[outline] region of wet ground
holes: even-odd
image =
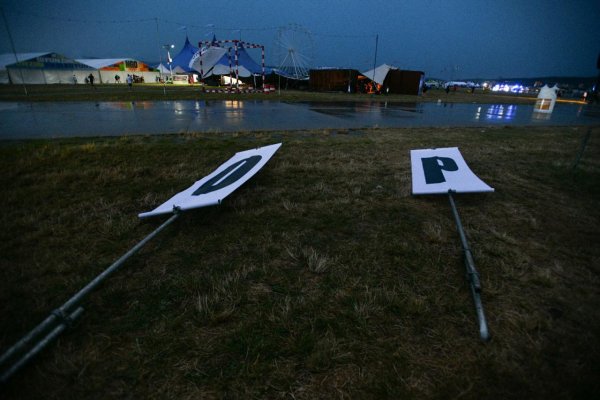
[[[551,114],[541,114],[533,111],[533,105],[435,103],[342,102],[338,103],[324,102],[289,103],[266,101],[164,101],[112,102],[0,103],[0,139],[42,138],[88,136],[115,136],[131,134],[165,134],[172,133],[293,130],[310,129],[355,129],[373,127],[431,127],[440,126],[539,125],[600,125],[600,116],[597,110],[585,105],[558,103]]]

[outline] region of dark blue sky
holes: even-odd
[[[74,58],[97,58],[130,57],[150,62],[166,57],[161,44],[175,44],[175,53],[183,46],[186,32],[193,43],[211,38],[213,30],[219,39],[240,39],[266,45],[267,64],[278,65],[284,47],[278,44],[279,37],[285,39],[315,66],[353,67],[363,71],[374,67],[375,39],[378,33],[377,65],[387,63],[405,69],[423,70],[427,76],[450,79],[467,78],[529,77],[554,75],[597,76],[596,62],[600,49],[600,0],[371,0],[262,0],[172,1],[54,0],[0,0],[18,52],[54,51]],[[0,21],[0,53],[11,51],[4,21]],[[252,55],[258,60],[261,54],[256,51]]]

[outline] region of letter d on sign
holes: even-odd
[[[421,158],[425,177],[426,184],[442,183],[446,181],[443,174],[442,170],[449,171],[457,171],[458,167],[456,163],[452,158],[434,156],[436,157]]]
[[[262,158],[260,155],[255,155],[236,162],[227,167],[227,168],[206,182],[191,194],[194,196],[209,193],[223,188],[230,185],[238,180],[251,170]]]
[[[170,199],[151,211],[139,214],[140,218],[163,214],[173,213],[175,208],[181,211],[220,204],[222,200],[247,181],[263,167],[280,147],[281,143],[271,145],[239,152],[232,157],[207,176],[197,181],[190,187],[174,195]]]

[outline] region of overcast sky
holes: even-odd
[[[152,63],[166,58],[162,44],[175,44],[175,54],[184,45],[186,32],[194,45],[215,35],[220,39],[240,39],[265,45],[268,65],[277,65],[291,47],[316,66],[351,67],[364,71],[376,65],[387,63],[405,69],[423,70],[427,76],[447,79],[551,76],[597,76],[596,62],[600,51],[600,0],[344,0],[218,0],[144,1],[84,0],[0,0],[17,52],[53,51],[72,58],[108,58],[129,57]],[[12,52],[4,20],[0,24],[0,53]],[[286,48],[277,42],[280,38],[291,43]],[[260,62],[260,52],[254,50],[251,55]]]

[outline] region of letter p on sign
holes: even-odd
[[[459,193],[493,192],[494,190],[479,178],[470,170],[457,147],[447,148],[431,149],[411,150],[412,188],[413,195],[426,194],[444,194],[453,191]]]

